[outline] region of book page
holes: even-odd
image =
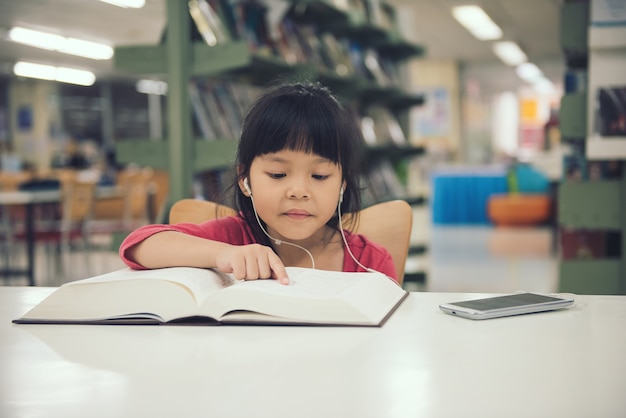
[[[197,304],[201,304],[210,294],[236,283],[236,280],[229,276],[214,270],[186,267],[173,267],[147,270],[136,270],[129,268],[119,270],[90,278],[67,283],[63,286],[73,286],[94,283],[135,280],[163,280],[175,283],[185,288],[194,298]]]
[[[274,280],[258,280],[239,283],[209,297],[206,302],[200,309],[211,316],[228,322],[230,315],[233,321],[244,318],[250,320],[258,312],[260,322],[281,322],[268,319],[267,315],[283,318],[283,322],[322,323],[373,325],[381,321],[406,292],[392,280],[381,274],[375,273],[350,273],[288,267],[287,272],[290,278],[290,285],[283,285]],[[243,316],[240,311],[247,311]]]
[[[82,280],[66,283],[24,315],[21,319],[42,322],[47,322],[129,320],[143,320],[165,322],[180,318],[196,316],[198,305],[210,295],[232,285],[235,281],[227,276],[208,269],[178,267],[148,270],[135,270],[128,268]]]

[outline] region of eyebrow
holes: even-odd
[[[261,158],[267,161],[283,163],[287,163],[291,162],[287,159],[277,156],[273,154],[268,154],[261,156]],[[329,163],[334,164],[334,162],[329,159],[323,157],[319,157],[314,160],[314,163]]]

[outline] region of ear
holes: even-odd
[[[240,190],[245,196],[250,197],[250,194],[245,185],[246,177],[239,177],[238,182],[238,186]]]
[[[249,197],[250,194],[248,192],[245,187],[244,182],[247,176],[244,173],[244,171],[243,166],[239,165],[236,169],[238,179],[237,183],[240,190],[245,196]]]

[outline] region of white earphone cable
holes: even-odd
[[[342,215],[340,207],[342,200],[340,197],[339,203],[337,209],[339,219],[339,230],[343,240],[346,249],[350,256],[355,262],[358,265],[365,270],[369,272],[373,272],[378,273],[377,271],[367,267],[360,263],[353,254],[349,246],[346,238],[344,232],[342,222]]]
[[[250,197],[252,204],[255,217],[259,226],[265,235],[273,241],[277,245],[286,244],[300,249],[307,253],[311,260],[312,265],[312,269],[315,269],[315,262],[313,257],[309,250],[299,245],[290,242],[279,240],[269,235],[269,234],[265,229],[262,224],[259,218],[256,208],[254,200],[250,192]]]

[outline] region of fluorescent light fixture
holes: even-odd
[[[62,36],[19,27],[14,27],[9,30],[8,35],[9,40],[14,42],[49,50],[57,50],[62,47],[65,40],[66,39]]]
[[[496,42],[493,46],[493,50],[496,55],[506,64],[512,66],[516,66],[521,64],[527,61],[527,56],[515,42],[509,41],[503,41],[501,42]]]
[[[11,41],[35,47],[69,54],[97,60],[107,60],[112,58],[114,53],[113,48],[107,45],[73,38],[68,38],[58,35],[20,27],[14,27],[9,30],[8,36]]]
[[[64,67],[56,67],[49,65],[38,64],[20,61],[15,64],[14,69],[14,73],[19,76],[47,80],[56,81],[87,86],[92,85],[95,81],[95,75],[91,72],[88,71]]]
[[[167,93],[168,86],[167,82],[163,81],[143,79],[136,82],[136,90],[141,93],[148,94],[162,95],[166,95]]]
[[[502,36],[502,31],[479,6],[471,5],[453,7],[452,12],[454,18],[479,40],[491,40],[500,39]]]
[[[128,8],[142,8],[145,4],[145,0],[100,0],[103,2],[111,4],[119,7]]]
[[[107,60],[112,58],[114,53],[113,48],[107,45],[99,43],[82,40],[74,38],[66,38],[63,47],[58,51],[60,52],[97,60]]]
[[[520,65],[516,67],[516,72],[519,77],[528,83],[532,84],[543,76],[541,71],[535,64],[527,62]]]

